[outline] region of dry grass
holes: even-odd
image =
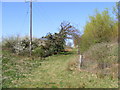
[[[108,76],[112,78],[117,78],[118,76],[118,62],[117,64],[118,58],[118,44],[116,43],[102,43],[100,44],[94,45],[94,46],[89,49],[89,50],[84,53],[84,65],[83,69],[85,69],[91,72],[98,73],[96,74],[100,76],[100,77],[104,76],[102,77]]]

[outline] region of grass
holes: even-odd
[[[27,74],[28,75],[31,71],[31,70],[35,68],[39,65],[40,65],[40,60],[33,60],[27,57],[19,56],[11,53],[7,51],[3,51],[2,62],[2,67],[3,75],[2,73],[3,78],[2,83],[4,88],[9,87],[15,86],[14,85],[12,82],[12,81],[22,79],[20,78],[25,78]]]
[[[62,52],[62,54],[50,56],[44,59],[45,60],[40,60],[37,58],[36,57],[33,61],[32,59],[27,57],[17,56],[13,54],[6,52],[8,51],[3,51],[4,54],[3,59],[3,88],[117,88],[118,86],[118,82],[117,78],[112,78],[112,79],[106,76],[105,78],[99,76],[99,78],[96,74],[82,70],[80,71],[77,69],[70,70],[68,69],[72,62],[73,63],[74,63],[78,56],[74,53],[68,53],[64,55]]]

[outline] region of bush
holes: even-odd
[[[21,38],[18,36],[11,36],[13,37],[4,38],[2,42],[3,42],[2,45],[3,49],[7,49],[13,53],[19,54],[20,55],[24,55],[25,53],[29,53],[29,45],[30,41],[28,37],[26,36],[22,38],[21,36]],[[33,38],[32,45],[32,50],[33,50],[37,47],[39,46],[39,39]]]
[[[118,67],[114,67],[117,66],[118,56],[118,44],[116,43],[100,43],[98,44],[97,44],[89,48],[89,50],[87,50],[84,54],[84,59],[83,61],[84,65],[84,69],[85,69],[96,72],[100,72],[102,74],[107,75],[111,75],[109,74],[114,73],[118,74],[116,73],[117,71],[116,72],[117,68]],[[116,70],[115,69],[113,70],[111,69],[116,68]]]
[[[96,60],[98,62],[98,66],[103,69],[106,67],[109,67],[111,65],[109,64],[116,63],[117,63],[117,51],[116,47],[117,49],[117,45],[116,43],[113,47],[113,45],[109,43],[99,43],[101,44],[97,44],[90,48],[85,54],[86,56],[93,60]],[[115,52],[114,54],[112,53]]]
[[[33,54],[39,56],[37,57],[41,57],[41,60],[44,56],[45,58],[45,50],[44,46],[40,45],[42,46],[37,47],[33,52]]]
[[[96,44],[97,43],[106,42],[110,42],[114,40],[117,40],[118,36],[117,38],[118,34],[118,31],[117,26],[118,28],[118,23],[112,18],[108,10],[107,9],[105,10],[104,11],[100,13],[101,12],[96,11],[95,15],[91,16],[89,16],[89,20],[86,24],[84,28],[84,33],[81,37],[80,46],[81,52],[87,51],[91,46]]]

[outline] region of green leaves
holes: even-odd
[[[94,16],[89,16],[89,22],[87,22],[85,27],[84,30],[84,34],[82,36],[81,46],[80,44],[81,47],[81,50],[85,51],[86,50],[92,45],[96,44],[97,43],[105,42],[109,42],[117,38],[117,25],[116,23],[110,15],[108,9],[104,10],[104,11],[100,13],[97,11],[96,12]]]

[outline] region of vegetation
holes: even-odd
[[[84,69],[89,71],[92,72],[96,73],[100,75],[103,75],[103,77],[106,76],[111,76],[111,78],[118,77],[118,44],[116,43],[111,42],[113,43],[103,43],[97,44],[89,48],[89,50],[87,50],[84,54],[84,60],[83,67]]]
[[[117,64],[118,56],[118,46],[117,42],[118,36],[117,38],[118,33],[117,28],[118,30],[118,21],[110,15],[109,11],[110,10],[106,9],[102,12],[100,12],[96,10],[95,15],[91,16],[89,16],[89,20],[86,24],[84,28],[84,33],[81,35],[79,30],[72,25],[68,22],[62,22],[60,25],[60,29],[58,33],[49,33],[45,36],[39,39],[37,38],[33,38],[32,45],[32,55],[30,58],[29,53],[29,42],[30,42],[28,37],[20,37],[20,36],[5,38],[2,41],[2,49],[3,53],[2,57],[3,65],[3,88],[11,88],[15,87],[24,88],[28,87],[35,88],[94,88],[114,88],[118,87],[118,78],[117,80],[118,74],[118,62]],[[78,63],[79,58],[79,54],[83,54],[83,63],[81,68]],[[68,39],[72,39],[74,44],[74,48],[70,46],[72,46],[70,42],[66,46],[66,40]],[[119,19],[119,16],[116,11],[116,6],[113,10],[115,14],[117,19]],[[119,6],[119,4],[116,5]]]
[[[114,20],[110,15],[108,11],[109,10],[105,10],[101,13],[100,14],[97,10],[95,16],[91,16],[89,17],[90,19],[89,23],[88,21],[87,23],[84,30],[84,33],[81,38],[81,42],[80,44],[81,48],[80,46],[82,52],[83,52],[89,48],[91,46],[96,44],[97,43],[106,42],[110,42],[114,40],[118,41],[117,40],[117,35],[118,31],[117,30],[118,26],[117,25],[117,21],[114,21]]]
[[[77,30],[77,29],[71,25],[70,24],[69,22],[62,22],[60,26],[60,31],[58,33],[54,33],[54,34],[49,33],[45,36],[41,37],[44,39],[46,39],[44,47],[43,45],[41,46],[40,46],[34,50],[35,55],[37,52],[41,58],[44,57],[50,56],[53,55],[58,54],[65,51],[66,44],[65,40],[66,42],[66,39],[73,38],[73,36],[78,35],[76,34]]]
[[[30,41],[28,37],[29,36],[21,37],[18,35],[19,36],[14,36],[6,38],[7,37],[3,38],[2,44],[2,48],[3,50],[8,49],[11,53],[15,53],[19,55],[24,55],[24,54],[28,55],[29,49],[29,43]],[[39,44],[38,41],[40,41],[36,38],[33,38],[32,46],[32,50],[36,48],[36,46],[37,48]]]
[[[118,46],[117,42],[118,38],[118,21],[109,14],[109,10],[107,9],[106,9],[102,12],[101,13],[96,10],[95,15],[89,17],[89,21],[86,24],[84,29],[84,33],[81,37],[80,46],[80,50],[84,57],[83,66],[82,65],[83,70],[86,70],[90,72],[96,73],[99,77],[103,77],[110,76],[111,78],[118,77]],[[114,11],[116,10],[114,7]],[[117,18],[119,17],[118,15]]]
[[[114,88],[118,87],[117,82],[118,81],[117,78],[110,79],[112,78],[110,77],[105,77],[103,78],[98,75],[94,73],[89,72],[82,70],[84,71],[80,71],[75,67],[74,61],[77,60],[78,56],[76,53],[76,51],[73,52],[50,56],[46,58],[44,59],[46,60],[38,60],[38,58],[36,58],[33,60],[28,57],[19,57],[14,55],[10,55],[10,53],[6,52],[2,52],[5,53],[6,53],[3,59],[3,81],[3,88],[42,88],[94,88]],[[10,57],[12,58],[9,58]]]

